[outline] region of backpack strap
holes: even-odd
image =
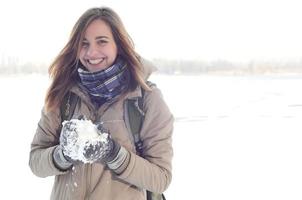
[[[78,101],[79,101],[79,97],[75,94],[74,93],[69,91],[64,97],[62,103],[60,107],[61,118],[61,122],[65,121],[66,120],[70,120],[72,117],[74,113],[74,111]]]
[[[147,191],[147,200],[166,200],[166,199],[163,193],[160,194],[151,192],[149,191]]]
[[[142,104],[140,109],[139,107],[141,103],[138,102],[142,102],[142,97],[141,97],[134,99],[130,99],[126,101],[127,105],[126,105],[128,112],[128,116],[131,134],[132,134],[134,141],[134,142],[136,149],[137,154],[141,156],[143,155],[143,143],[140,137],[140,132],[144,119],[144,114],[143,114],[140,112],[142,107]]]
[[[141,93],[142,93],[141,97],[138,97],[134,99],[129,99],[126,101],[127,105],[126,105],[129,122],[130,126],[130,130],[133,137],[136,150],[136,151],[139,156],[143,156],[143,143],[140,136],[140,132],[142,127],[145,115],[144,111],[143,110],[143,105],[144,101],[145,91],[142,87],[141,89]],[[155,87],[155,84],[149,81],[146,82],[149,87]]]

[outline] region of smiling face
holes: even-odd
[[[117,46],[113,37],[111,29],[103,20],[98,19],[91,22],[91,24],[87,27],[82,44],[80,46],[80,51],[79,58],[81,62],[86,68],[88,71],[93,72],[99,71],[107,68],[113,64],[117,56]]]

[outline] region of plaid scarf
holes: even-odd
[[[99,106],[106,102],[112,101],[118,96],[127,90],[129,85],[130,73],[126,63],[123,60],[119,59],[113,65],[103,70],[95,72],[91,72],[83,70],[82,68],[78,68],[78,72],[80,79],[80,86],[90,94],[91,100],[99,105]]]

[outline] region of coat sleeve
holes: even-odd
[[[143,142],[144,155],[145,159],[133,153],[130,153],[130,160],[126,169],[118,177],[138,187],[157,193],[161,193],[166,190],[170,183],[172,178],[172,156],[173,158],[172,139],[173,126],[174,118],[162,97],[160,90],[156,88],[153,88],[152,92],[146,92],[144,103],[144,107],[146,111],[145,118],[141,132],[141,138]]]
[[[45,177],[49,176],[63,174],[67,172],[61,171],[55,167],[52,154],[55,148],[58,144],[58,139],[59,135],[58,131],[60,126],[61,119],[59,109],[55,110],[56,111],[46,113],[45,109],[43,109],[41,115],[40,121],[38,122],[38,126],[31,145],[29,160],[29,165],[32,171],[36,176],[41,177]]]

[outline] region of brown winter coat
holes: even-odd
[[[171,181],[172,176],[171,171],[171,162],[173,153],[172,146],[172,141],[173,117],[163,99],[160,90],[155,88],[150,92],[146,92],[144,102],[145,120],[141,132],[141,136],[143,143],[145,159],[136,155],[132,136],[129,129],[129,125],[124,118],[124,100],[128,98],[134,98],[142,95],[139,87],[134,91],[127,94],[111,105],[105,104],[98,109],[93,106],[88,96],[79,87],[74,86],[71,91],[78,95],[80,99],[75,109],[74,118],[76,118],[80,115],[84,115],[89,119],[93,121],[103,121],[105,126],[110,132],[113,138],[130,152],[130,161],[128,166],[122,174],[116,175],[104,165],[99,163],[89,164],[79,164],[74,166],[71,170],[65,171],[61,171],[55,167],[53,160],[52,153],[59,142],[60,126],[61,120],[59,108],[52,112],[46,113],[43,108],[41,118],[38,124],[37,130],[31,145],[29,165],[34,174],[40,177],[55,176],[55,180],[51,196],[52,200],[141,200],[145,200],[145,189],[159,193],[163,192],[167,188]]]

